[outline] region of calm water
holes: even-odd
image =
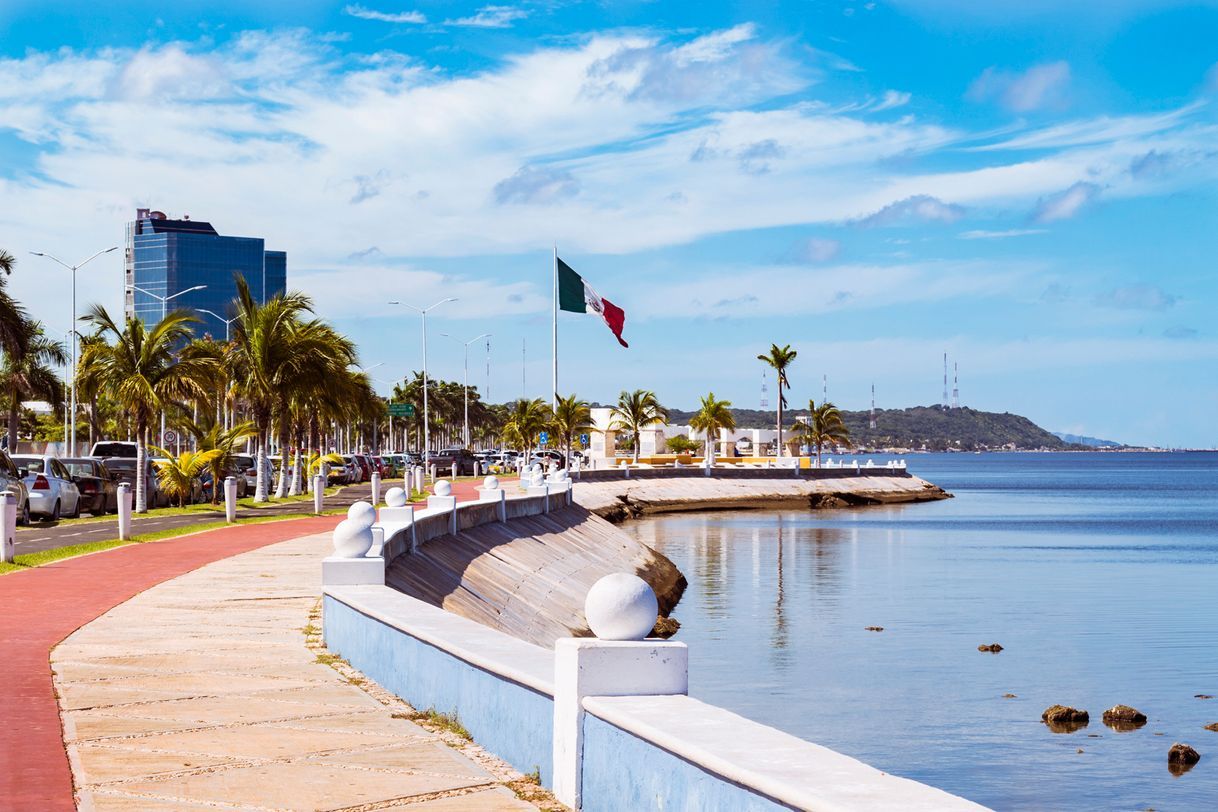
[[[691,583],[675,614],[683,625],[677,638],[690,644],[691,694],[902,775],[918,779],[998,809],[1218,809],[1218,734],[1202,728],[1218,720],[1218,701],[1193,698],[1197,694],[1218,694],[1218,454],[991,454],[912,456],[911,471],[954,492],[956,499],[930,504],[834,511],[677,514],[629,523],[624,527],[674,560]],[[1087,709],[1091,725],[1072,734],[1055,734],[1039,721],[1042,710],[1056,702]],[[1119,702],[1141,709],[1151,721],[1137,732],[1117,733],[1102,725],[1101,711]],[[1166,752],[1174,741],[1191,743],[1203,756],[1196,768],[1177,778],[1167,770]],[[978,652],[977,645],[996,641],[1006,648],[997,655]]]

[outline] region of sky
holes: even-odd
[[[181,0],[172,4],[0,1],[0,245],[19,259],[8,286],[55,333],[71,322],[70,275],[32,250],[74,261],[120,242],[137,206],[211,222],[222,235],[261,236],[288,255],[289,286],[312,295],[317,311],[357,341],[381,391],[421,366],[421,319],[391,299],[422,306],[455,295],[428,317],[429,373],[459,381],[465,340],[491,332],[489,376],[484,341],[470,345],[470,381],[495,400],[550,396],[552,251],[626,313],[625,350],[595,315],[560,314],[560,391],[607,403],[622,389],[652,388],[666,405],[691,409],[708,390],[740,407],[759,408],[764,367],[755,358],[775,342],[799,350],[790,373],[793,405],[827,394],[842,408],[888,408],[941,402],[944,352],[958,366],[962,405],[1026,415],[1047,429],[1170,447],[1218,447],[1218,274],[1218,1],[1082,0],[1067,4],[1045,0],[825,0],[821,2],[570,2],[480,3]],[[79,271],[78,300],[121,310],[121,251]]]

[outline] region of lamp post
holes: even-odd
[[[75,327],[77,318],[76,311],[76,271],[100,255],[117,250],[118,246],[114,246],[97,252],[91,256],[75,265],[69,265],[56,257],[44,252],[32,251],[32,255],[48,258],[71,271],[72,277],[72,338],[71,403],[70,407],[71,415],[70,427],[71,431],[71,439],[68,447],[70,456],[76,456],[76,406],[77,390],[76,386],[77,370],[77,345]]]
[[[231,319],[226,319],[213,311],[203,308],[196,308],[199,312],[207,314],[221,322],[225,325],[225,342],[227,345],[230,341],[230,328],[232,323],[240,319],[240,315]],[[227,404],[223,404],[224,422],[224,429],[227,430],[231,428]],[[226,392],[228,386],[226,381]],[[222,400],[226,399],[222,397]]]
[[[130,284],[126,286],[131,289],[145,294],[161,302],[162,306],[162,322],[167,315],[167,305],[168,301],[191,292],[205,289],[207,285],[197,285],[183,290],[166,297],[160,296],[134,284]],[[160,417],[160,435],[159,439],[160,443],[165,443],[164,437],[166,429],[165,420],[165,414],[162,409]]]
[[[468,406],[468,391],[469,387],[468,382],[468,351],[471,344],[484,338],[489,338],[493,334],[485,333],[467,341],[463,342],[458,339],[448,334],[440,334],[464,346],[464,445],[468,448],[470,445],[470,430]]]
[[[373,429],[372,445],[376,447],[375,451],[379,452],[379,425],[374,422],[372,427]],[[358,374],[365,375],[371,370],[383,366],[384,362],[380,362],[364,367],[357,367]]]
[[[428,403],[427,346],[426,316],[429,311],[445,303],[457,301],[457,297],[447,297],[426,308],[419,308],[404,302],[396,301],[389,301],[390,305],[401,305],[420,313],[422,321],[423,380],[424,434],[423,460],[425,468],[429,460],[430,448],[429,416]]]

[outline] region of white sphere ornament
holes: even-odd
[[[603,577],[596,582],[589,591],[585,601],[585,616],[592,632],[600,639],[618,641],[641,641],[654,629],[658,614],[658,603],[654,592],[647,582],[635,575],[627,573],[615,573]]]
[[[365,556],[372,546],[374,541],[370,524],[362,524],[358,520],[349,518],[340,522],[333,532],[333,542],[336,556],[343,558],[357,558]]]
[[[407,496],[403,488],[399,487],[392,487],[385,493],[385,502],[388,507],[404,507],[408,501]]]
[[[434,495],[444,497],[450,496],[452,488],[449,481],[441,479],[436,482],[434,486]]]
[[[376,510],[373,505],[366,501],[357,501],[350,506],[347,514],[348,520],[369,527],[376,522]]]
[[[495,476],[491,475],[484,478],[483,488],[487,490],[494,490],[499,488],[499,479]]]

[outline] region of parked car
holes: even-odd
[[[31,514],[47,521],[58,521],[61,516],[71,518],[79,516],[81,506],[80,492],[71,475],[59,460],[48,455],[18,455],[12,457],[13,462],[28,473],[24,479],[29,493],[29,507]]]
[[[479,461],[469,449],[454,447],[445,449],[431,455],[430,462],[436,466],[438,475],[448,474],[455,462],[457,466],[457,475],[475,475],[475,471]]]
[[[530,457],[530,464],[535,463],[540,463],[544,468],[548,467],[549,462],[552,461],[560,468],[565,467],[566,463],[562,452],[554,450],[543,450],[533,453]]]
[[[238,458],[234,458],[222,472],[222,481],[228,477],[234,477],[237,486],[236,495],[237,499],[243,499],[250,493],[251,487],[246,476],[246,470],[237,462]],[[210,469],[201,473],[199,478],[202,485],[202,497],[204,501],[211,502],[213,485]],[[223,493],[221,489],[220,499],[223,499]]]
[[[85,457],[80,458],[65,458],[60,460],[66,468],[79,489],[82,503],[81,510],[96,516],[117,510],[117,480],[115,475],[109,471],[101,460]]]
[[[351,457],[359,468],[359,482],[367,482],[371,480],[372,464],[370,460],[366,455],[360,454],[353,454]]]
[[[30,521],[30,514],[29,493],[20,470],[5,450],[0,449],[0,491],[10,491],[17,494],[17,522],[21,525],[28,525]]]
[[[127,483],[131,486],[133,501],[136,488],[137,459],[127,457],[111,457],[103,460],[104,465],[117,477],[118,484]],[[146,460],[146,468],[145,472],[147,492],[147,504],[149,508],[162,507],[169,504],[169,498],[159,487],[157,475],[151,460]]]
[[[115,457],[129,458],[133,459],[137,457],[137,443],[130,441],[101,441],[95,442],[88,456],[99,459],[103,459]]]

